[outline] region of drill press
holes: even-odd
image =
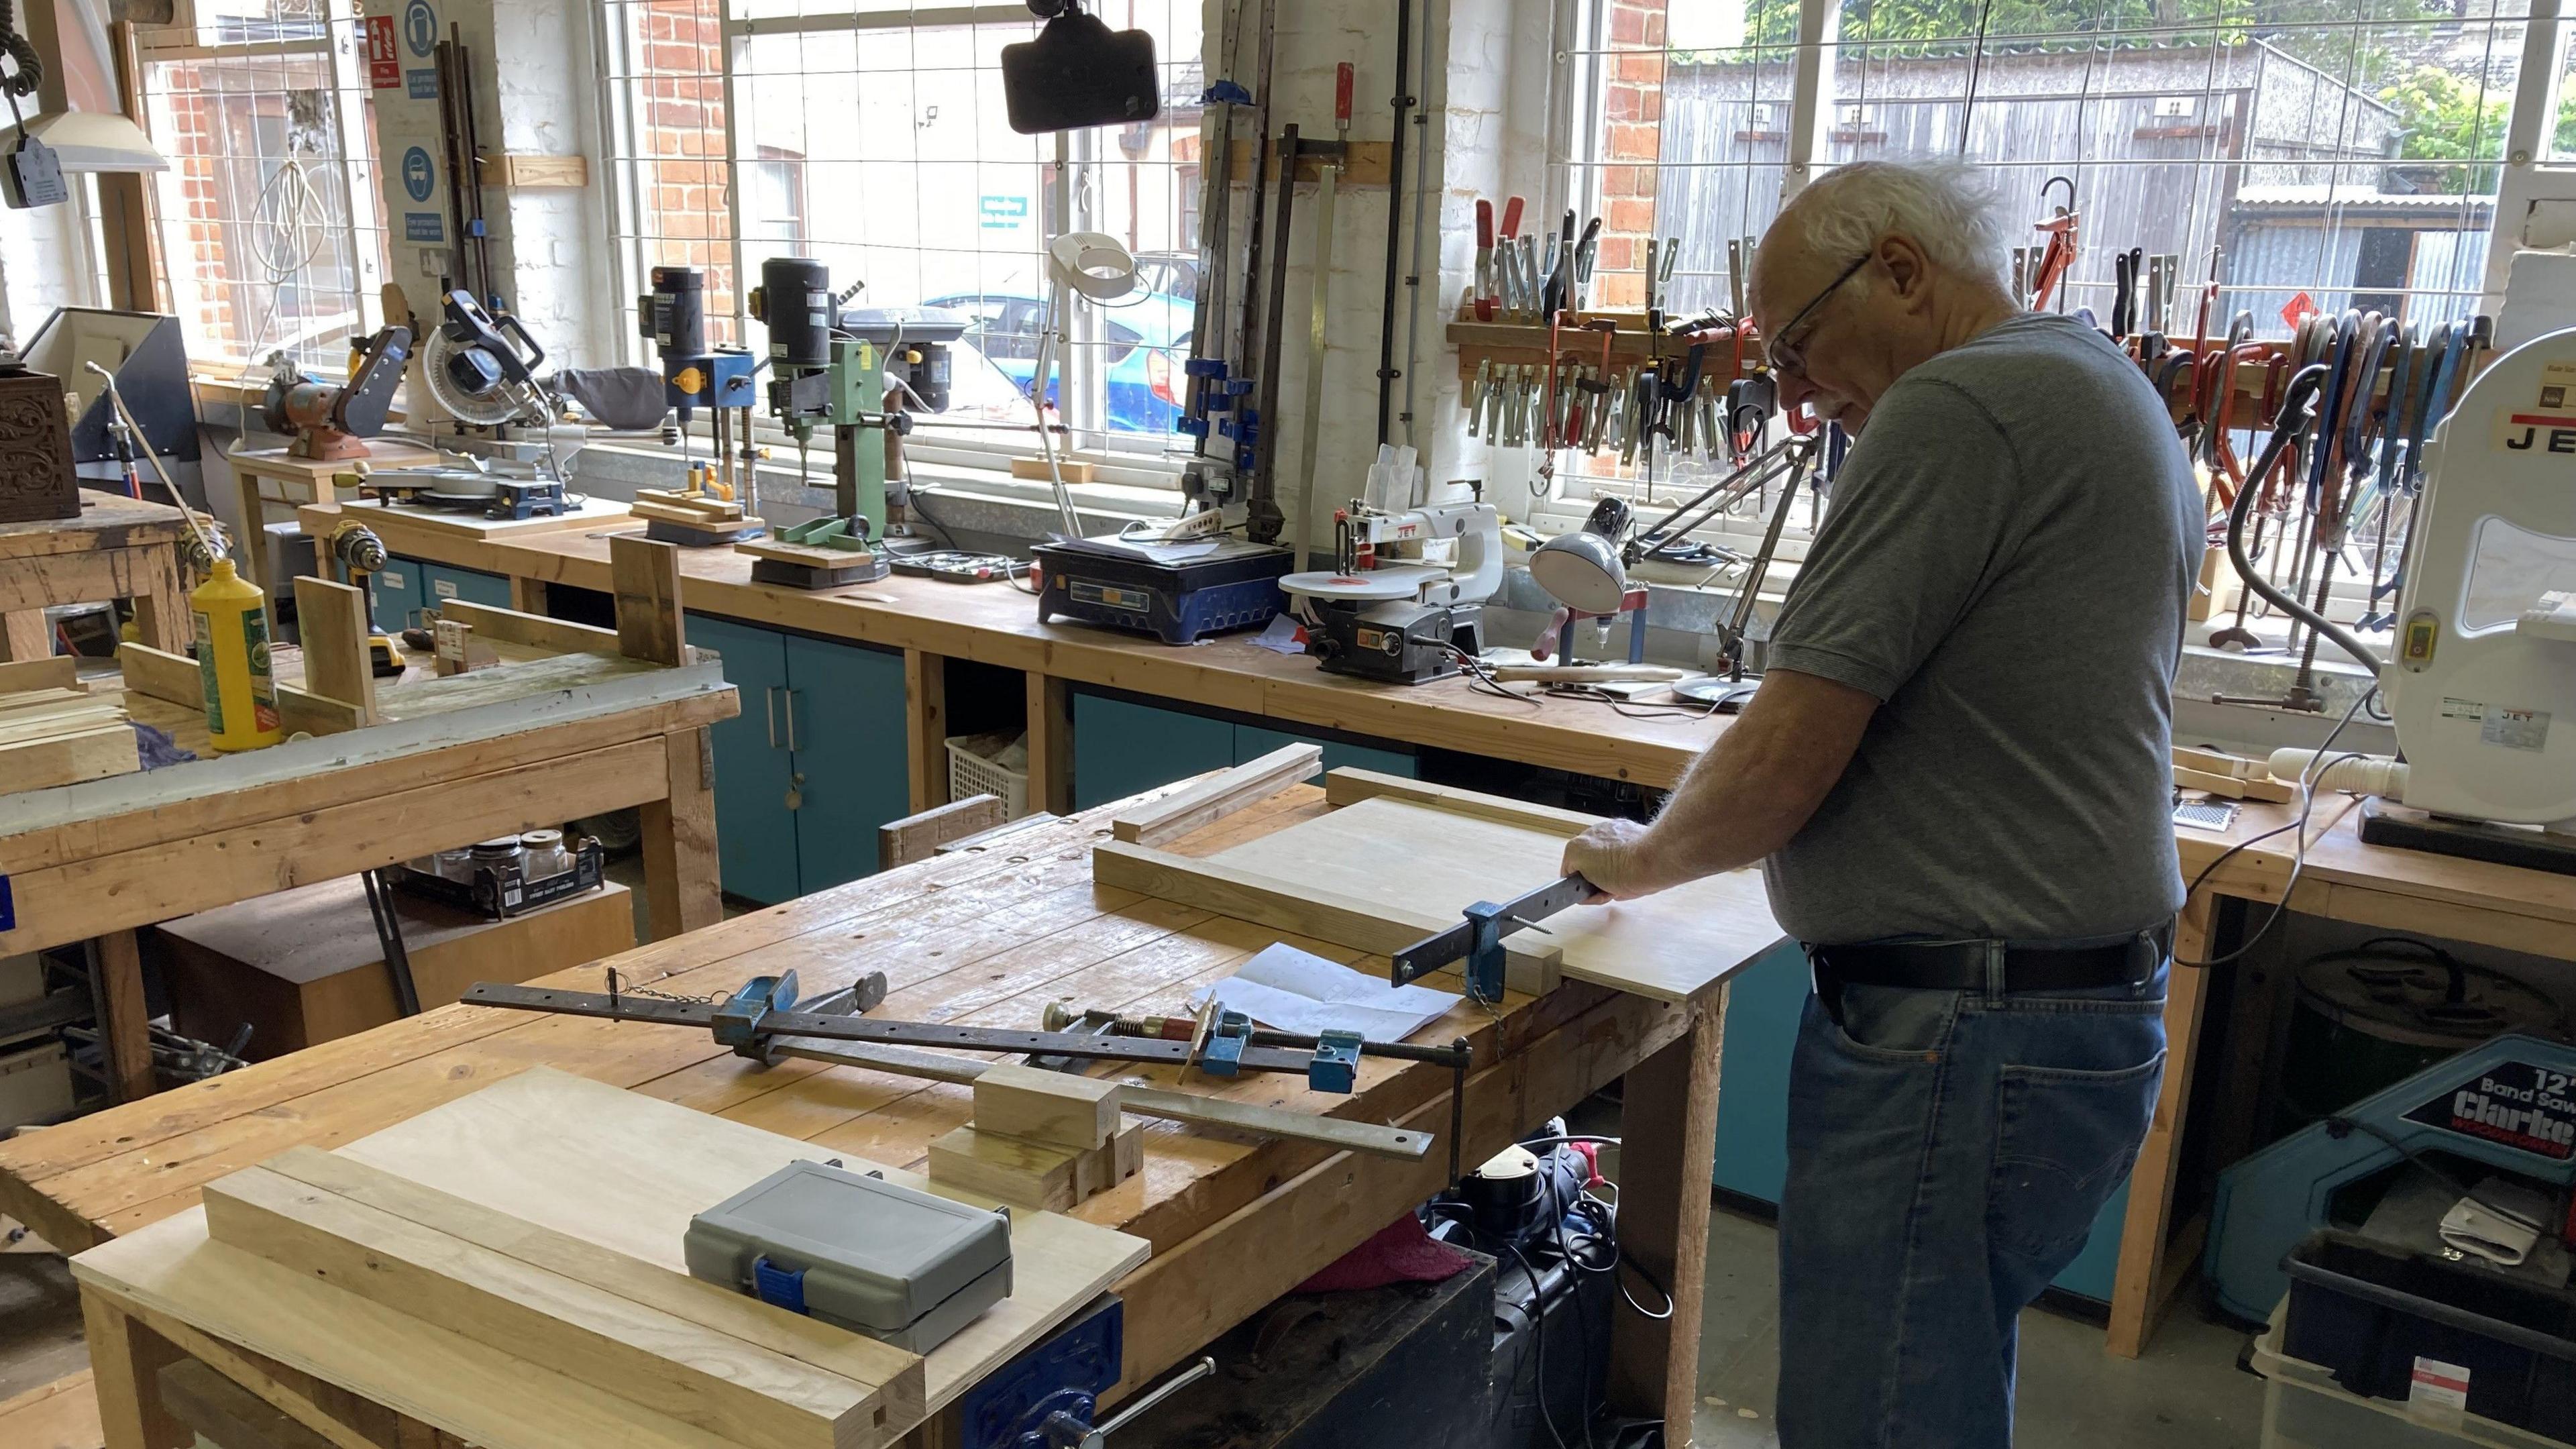
[[[638,490],[636,511],[647,518],[647,538],[689,547],[717,546],[760,537],[764,530],[758,508],[752,410],[757,394],[753,354],[741,348],[709,348],[704,330],[704,276],[693,267],[665,266],[652,269],[652,292],[639,299],[640,331],[657,345],[665,399],[676,427],[665,430],[665,441],[680,444],[689,482],[681,491]],[[711,462],[702,466],[689,457],[691,420],[700,405],[710,409]]]
[[[863,283],[835,296],[824,263],[803,258],[772,258],[763,263],[761,285],[751,297],[751,313],[768,327],[770,348],[769,411],[797,441],[800,477],[812,437],[819,428],[830,428],[834,460],[834,513],[813,522],[774,528],[770,539],[736,543],[735,548],[754,557],[754,580],[811,590],[882,580],[891,570],[883,541],[887,516],[885,433],[908,434],[910,419],[884,407],[884,353],[875,342],[838,333],[837,308]]]

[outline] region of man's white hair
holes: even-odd
[[[2008,257],[2017,227],[1984,169],[1973,163],[1949,158],[1856,161],[1836,167],[1798,193],[1784,217],[1810,249],[1838,266],[1870,252],[1883,237],[1900,233],[1913,239],[1940,269],[1992,282],[1999,289],[2009,289]]]

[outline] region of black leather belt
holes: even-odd
[[[1807,947],[1819,989],[1849,984],[1982,992],[1988,985],[1988,963],[1997,942],[1979,940],[1952,942],[1883,942]],[[2003,944],[2004,990],[2009,993],[2057,992],[2139,985],[2150,981],[2171,952],[2172,924],[2168,922],[2124,940],[2081,946]]]

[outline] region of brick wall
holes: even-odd
[[[1645,241],[1657,232],[1657,166],[1665,68],[1666,0],[1610,0],[1610,47],[1617,53],[1605,58],[1604,167],[1601,180],[1602,231],[1594,292],[1596,305],[1634,309],[1644,304]]]
[[[706,273],[705,312],[710,343],[733,344],[735,296],[724,138],[725,119],[720,0],[636,0],[631,6],[637,96],[635,182],[640,214],[632,220],[642,237],[642,266],[690,265]]]

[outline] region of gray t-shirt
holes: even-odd
[[[1883,397],[1842,469],[1817,536],[1772,632],[1769,665],[1834,679],[1882,699],[1850,764],[1808,824],[1764,865],[1772,906],[1784,929],[1809,944],[1843,944],[1900,936],[2060,940],[2131,932],[2170,917],[2184,899],[2170,817],[2170,687],[2202,548],[2204,506],[2171,422],[2139,368],[2099,334],[2061,315],[2020,315],[1906,373]]]

